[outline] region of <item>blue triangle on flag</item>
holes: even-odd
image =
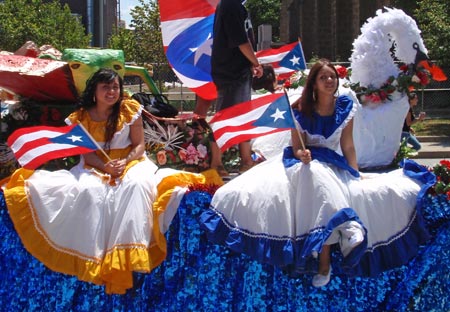
[[[295,125],[287,96],[283,95],[271,103],[264,112],[253,124],[255,126],[260,126],[276,128],[295,128]]]
[[[281,67],[285,67],[294,70],[303,70],[307,69],[306,61],[304,55],[300,42],[289,52],[289,53],[285,55],[281,61],[279,63]]]
[[[88,148],[94,150],[99,149],[95,144],[85,132],[78,124],[68,132],[58,136],[49,139],[52,143],[67,144],[82,147]]]

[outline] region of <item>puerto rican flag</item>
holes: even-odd
[[[220,0],[159,0],[162,37],[167,59],[175,73],[182,83],[193,91],[199,96],[208,100],[214,100],[217,96],[217,91],[215,85],[212,80],[210,60],[212,47],[214,15],[216,6]]]
[[[288,44],[276,49],[270,49],[259,51],[255,54],[261,64],[271,64],[275,72],[278,76],[278,80],[289,78],[295,71],[307,69],[306,61],[301,44],[300,39],[299,41]]]
[[[14,153],[17,160],[22,167],[29,169],[35,169],[48,161],[53,159],[92,152],[99,149],[98,145],[84,129],[80,124],[61,127],[56,127],[40,126],[21,128],[13,132],[8,138],[7,143]]]
[[[286,130],[291,128],[295,128],[295,124],[287,95],[284,93],[275,93],[273,94],[265,95],[252,100],[248,102],[244,102],[222,110],[216,113],[210,121],[210,125],[213,131],[213,134],[219,147],[223,151],[236,144],[261,136]]]

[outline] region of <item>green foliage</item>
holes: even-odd
[[[257,35],[257,30],[258,26],[265,24],[272,25],[272,41],[276,42],[279,41],[280,35],[279,31],[280,25],[280,18],[281,0],[247,0],[246,7],[250,13],[252,22],[254,28],[255,36]]]
[[[124,50],[125,60],[129,62],[133,62],[137,59],[136,54],[137,56],[136,50],[138,46],[135,39],[134,32],[132,29],[119,28],[117,32],[110,37],[108,45],[109,49]]]
[[[414,12],[417,8],[417,1],[415,0],[396,0],[392,1],[392,6],[396,8],[402,9],[406,14],[413,17],[414,13]]]
[[[408,159],[415,156],[418,154],[416,150],[408,146],[407,143],[406,139],[403,139],[400,145],[400,147],[396,155],[391,164],[391,166],[399,168],[399,163],[404,159]]]
[[[450,65],[450,51],[448,48],[450,45],[450,7],[448,4],[448,0],[423,0],[418,3],[418,7],[415,11],[415,15],[418,25],[422,32],[422,36],[429,53],[430,58],[437,61],[439,65],[444,66]]]
[[[143,65],[148,62],[157,68],[154,68],[155,72],[159,65],[167,62],[163,47],[161,30],[160,28],[159,7],[156,0],[139,0],[140,4],[130,11],[132,18],[130,26],[133,29],[122,29],[116,34],[111,37],[110,42],[110,48],[119,49],[123,50],[125,55],[126,61],[132,61],[139,65]]]
[[[0,49],[13,52],[22,46],[27,41],[33,41],[39,46],[46,44],[51,45],[60,51],[66,48],[84,48],[89,45],[90,35],[86,35],[84,28],[80,20],[70,12],[68,5],[63,6],[57,1],[45,3],[41,0],[6,0],[0,4]]]

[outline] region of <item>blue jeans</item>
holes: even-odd
[[[417,138],[412,134],[408,132],[402,132],[401,139],[402,142],[406,137],[406,142],[412,146],[412,148],[418,151],[421,149],[421,145]]]

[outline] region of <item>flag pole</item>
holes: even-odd
[[[302,149],[305,150],[306,148],[300,132],[299,126],[297,122],[293,113],[292,106],[291,108],[290,104],[289,104],[290,112],[294,122],[295,126],[296,129],[299,136],[300,141]],[[283,89],[283,90],[288,102],[289,103],[290,103],[289,98],[287,94],[286,89]]]
[[[107,154],[104,150],[91,135],[85,128],[80,121],[77,121],[78,124],[85,133],[102,153],[107,159],[108,161],[112,161],[112,159]]]

